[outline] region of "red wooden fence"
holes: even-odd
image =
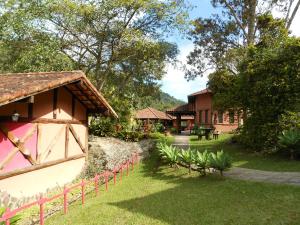
[[[134,164],[138,162],[138,155],[137,153],[134,155],[130,159],[120,165],[115,167],[112,172],[107,170],[100,174],[95,174],[95,177],[89,180],[82,179],[81,182],[70,187],[65,186],[63,192],[59,194],[55,195],[51,197],[46,197],[40,196],[40,199],[34,202],[29,203],[13,210],[7,208],[5,212],[0,219],[0,222],[5,222],[5,225],[10,225],[10,219],[20,212],[24,210],[32,207],[38,205],[39,207],[40,225],[44,225],[44,208],[46,203],[62,197],[63,199],[63,204],[64,214],[67,214],[68,210],[68,193],[72,190],[76,188],[81,188],[81,199],[82,205],[84,205],[85,199],[85,188],[87,184],[94,184],[94,191],[97,196],[99,192],[99,180],[103,177],[105,184],[105,188],[108,192],[108,186],[109,176],[112,175],[113,177],[114,184],[116,184],[116,179],[117,173],[120,173],[120,181],[122,181],[123,169],[126,168],[126,174],[128,177],[129,171],[129,166],[131,163],[131,170],[134,170]]]

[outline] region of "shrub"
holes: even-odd
[[[108,117],[98,117],[92,119],[90,124],[89,127],[89,132],[94,135],[97,136],[103,137],[114,136],[116,135],[116,125],[115,121]]]
[[[165,135],[161,133],[157,132],[153,132],[155,133],[150,133],[149,136],[149,138],[156,139],[164,139],[165,137]]]
[[[137,142],[143,138],[144,138],[144,134],[138,131],[131,131],[124,130],[120,131],[117,135],[117,137],[125,141],[132,141]]]
[[[180,159],[183,163],[187,164],[189,169],[189,173],[191,173],[191,171],[192,163],[194,162],[194,158],[195,156],[194,151],[190,148],[187,150],[182,149],[180,153],[179,154]]]
[[[290,153],[290,157],[292,161],[296,155],[294,154],[300,151],[300,129],[289,128],[291,129],[283,131],[282,135],[279,136],[279,142],[283,148],[287,149]]]
[[[210,156],[209,160],[210,162],[210,166],[220,171],[221,176],[223,176],[223,171],[231,167],[232,166],[232,162],[231,157],[222,150],[215,153],[211,153]]]
[[[13,216],[10,220],[10,225],[16,225],[21,218],[21,217],[20,215],[17,215]],[[0,207],[0,216],[1,218],[4,213],[5,213],[6,209],[5,207]],[[0,222],[0,225],[5,225],[5,222]]]
[[[156,122],[158,123],[155,123],[152,127],[153,131],[156,132],[164,132],[165,127],[164,126],[162,123]]]
[[[177,134],[178,133],[178,129],[173,127],[172,128],[171,126],[170,131],[172,134]]]
[[[177,148],[171,145],[165,144],[167,143],[160,142],[158,145],[158,149],[161,156],[164,160],[168,162],[171,167],[175,166],[176,169],[178,167],[179,157],[179,152]]]
[[[210,153],[206,152],[208,151],[206,149],[205,151],[201,153],[202,152],[197,151],[197,153],[196,153],[194,158],[194,162],[197,166],[201,174],[206,175],[206,168],[207,170],[210,166]]]

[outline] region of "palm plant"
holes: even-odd
[[[177,165],[179,161],[179,152],[177,148],[171,145],[165,144],[167,143],[163,143],[158,146],[159,147],[158,149],[162,158],[168,162],[171,167],[175,166],[175,168],[179,167]]]
[[[193,150],[190,148],[186,150],[182,149],[179,155],[181,160],[182,160],[183,163],[187,164],[189,169],[189,173],[191,173],[192,163],[193,165],[195,155]]]
[[[210,165],[214,168],[220,171],[221,176],[223,176],[223,171],[231,167],[232,166],[232,162],[231,157],[222,150],[216,153],[212,153],[211,152],[209,162],[210,160]]]
[[[295,129],[291,128],[291,129],[283,131],[282,135],[279,136],[279,143],[285,148],[289,150],[290,154],[290,159],[293,160],[295,155],[295,152],[300,151],[300,129]]]
[[[208,169],[210,165],[210,152],[209,154],[207,150],[205,150],[205,151],[201,153],[202,152],[197,151],[197,153],[196,153],[194,158],[194,162],[197,166],[200,171],[200,173],[202,173],[205,177],[206,173],[206,169]]]

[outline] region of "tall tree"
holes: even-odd
[[[187,17],[185,4],[183,0],[174,1],[170,0],[165,1],[155,0],[99,0],[87,1],[75,0],[35,0],[25,1],[15,0],[13,4],[4,6],[4,13],[2,17],[10,18],[5,26],[13,28],[2,30],[11,35],[6,35],[9,41],[17,41],[12,38],[18,33],[18,41],[23,41],[28,39],[32,46],[49,46],[48,40],[52,42],[51,53],[57,52],[64,57],[64,62],[70,63],[74,69],[84,70],[99,90],[103,91],[106,96],[110,97],[119,109],[127,111],[144,96],[155,94],[159,88],[157,81],[161,79],[164,73],[164,67],[166,63],[174,61],[178,52],[176,45],[165,41],[166,34],[175,29],[184,29]],[[32,70],[28,65],[28,61],[24,61],[25,67],[20,65],[11,69],[17,71]],[[27,51],[27,57],[32,57]],[[46,70],[41,65],[40,70]],[[58,62],[53,62],[56,66]]]
[[[212,6],[222,10],[221,14],[216,14],[209,18],[199,18],[194,21],[194,27],[190,34],[190,38],[194,43],[194,49],[188,56],[188,63],[190,67],[186,72],[185,77],[189,80],[191,80],[198,76],[202,76],[208,70],[214,70],[225,69],[229,71],[233,74],[236,74],[237,64],[245,52],[241,50],[248,46],[257,43],[260,37],[258,19],[261,15],[270,13],[276,9],[282,11],[286,22],[286,27],[288,30],[292,23],[298,10],[300,4],[300,0],[247,0],[243,1],[237,0],[211,0]]]

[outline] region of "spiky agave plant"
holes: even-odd
[[[169,145],[165,143],[166,144],[162,144],[159,150],[161,156],[164,160],[168,162],[171,167],[175,166],[175,168],[179,167],[177,165],[179,161],[179,152],[177,148],[171,145]]]
[[[232,166],[232,162],[231,157],[222,150],[215,153],[211,153],[210,156],[209,160],[210,162],[210,166],[211,166],[216,169],[220,171],[221,176],[223,176],[223,171],[231,167]]]
[[[188,165],[189,171],[189,173],[191,173],[192,163],[193,165],[195,155],[194,151],[190,148],[189,148],[186,150],[182,149],[179,155],[182,162]]]
[[[206,150],[203,152],[197,151],[195,155],[194,162],[197,166],[201,174],[206,175],[206,168],[207,170],[210,166],[210,153]]]
[[[300,130],[298,129],[292,129],[291,127],[291,129],[283,131],[282,135],[279,136],[279,144],[280,144],[290,152],[290,159],[293,160],[295,156],[295,153],[298,149],[300,152]]]

